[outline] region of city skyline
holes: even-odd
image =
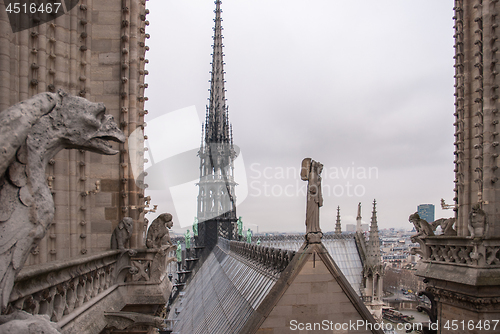
[[[337,206],[340,206],[342,225],[355,223],[357,202],[363,202],[363,223],[368,223],[373,199],[377,199],[379,227],[411,228],[408,218],[422,202],[436,205],[436,218],[453,216],[453,212],[440,210],[439,202],[442,197],[450,205],[453,195],[453,20],[453,1],[423,1],[416,7],[397,1],[343,3],[339,1],[314,1],[305,6],[301,2],[280,0],[248,2],[227,0],[222,5],[227,98],[235,143],[241,150],[247,183],[237,186],[237,212],[247,226],[258,225],[260,231],[305,231],[305,183],[299,178],[300,162],[306,156],[324,163],[323,179],[324,205],[321,209],[321,226],[324,231],[334,231]],[[184,109],[195,110],[201,125],[205,112],[209,87],[214,3],[210,1],[194,1],[189,3],[149,2],[150,38],[147,43],[150,47],[148,70],[147,134],[151,139],[156,118]],[[150,177],[146,178],[153,204],[160,205],[157,213],[148,215],[149,221],[162,211],[176,214],[168,186],[176,176],[169,173],[163,186]],[[238,194],[239,189],[247,187],[247,197]],[[196,214],[196,198],[193,198],[193,219]],[[201,126],[195,139],[199,148]],[[150,150],[150,157],[158,154]]]

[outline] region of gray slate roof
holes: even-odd
[[[360,290],[362,281],[363,265],[361,258],[356,245],[354,234],[344,234],[340,236],[332,235],[324,235],[322,239],[323,244],[354,290],[359,295],[361,295]],[[262,245],[271,247],[298,251],[303,244],[304,240],[304,235],[285,235],[277,237],[262,237]]]
[[[169,318],[174,320],[173,333],[179,333],[208,334],[239,333],[243,326],[277,281],[278,277],[232,253],[225,245],[219,242],[192,279],[187,286],[183,297],[177,300],[173,306]]]

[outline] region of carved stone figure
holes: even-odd
[[[185,236],[184,234],[185,240],[186,250],[190,249],[191,247],[191,239],[190,230],[188,229],[185,234]]]
[[[241,215],[238,219],[237,224],[237,234],[239,241],[243,236],[243,224]]]
[[[0,299],[2,311],[5,311],[14,282],[15,277],[23,266],[30,252],[44,236],[53,220],[54,214],[54,204],[51,192],[46,181],[45,169],[48,163],[60,150],[76,148],[109,155],[118,153],[107,141],[125,142],[125,137],[110,115],[105,114],[105,106],[101,103],[93,103],[81,97],[70,96],[60,90],[58,93],[43,93],[14,105],[0,113],[0,264]]]
[[[111,249],[123,249],[130,248],[130,239],[132,235],[133,227],[133,219],[129,217],[125,217],[119,222],[118,226],[114,230],[111,237]]]
[[[194,237],[198,237],[198,220],[195,216],[195,219],[193,223],[192,230],[193,228],[193,235]]]
[[[153,221],[148,230],[146,244],[147,248],[160,248],[163,246],[168,246],[173,245],[169,233],[169,229],[171,229],[173,225],[172,219],[172,215],[168,213],[161,214]]]
[[[323,204],[323,200],[321,186],[321,173],[324,166],[320,163],[315,161],[310,158],[307,158],[302,161],[301,178],[304,181],[308,181],[307,194],[306,219],[306,234],[312,233],[321,234],[321,230],[319,224],[319,209]]]
[[[412,238],[415,238],[423,236],[434,236],[434,234],[432,226],[425,220],[421,219],[418,213],[413,213],[415,214],[410,215],[409,220],[414,226],[417,232],[417,234],[413,235]]]
[[[486,218],[486,214],[481,208],[479,204],[475,204],[472,209],[469,215],[468,225],[468,229],[470,233],[472,238],[482,238],[486,236],[488,231],[488,226]]]
[[[178,240],[177,243],[176,253],[176,257],[178,269],[179,272],[181,270],[182,256],[182,248],[180,240]]]
[[[442,235],[451,236],[456,236],[457,232],[453,227],[455,223],[455,218],[441,218],[431,223],[432,229],[435,231],[439,225],[440,227],[441,225]]]

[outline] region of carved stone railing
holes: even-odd
[[[111,288],[116,284],[117,262],[120,251],[109,251],[98,255],[84,257],[64,262],[50,263],[42,266],[28,267],[21,272],[16,279],[9,305],[11,310],[23,310],[32,314],[47,314],[52,321],[58,321],[101,293]]]
[[[116,290],[121,289],[119,293],[112,298],[113,310],[120,310],[126,305],[138,304],[142,305],[147,304],[164,305],[168,300],[171,288],[171,284],[167,277],[167,264],[174,259],[167,257],[172,247],[161,249],[118,250],[107,251],[103,253],[65,261],[59,261],[37,266],[27,267],[17,276],[8,307],[8,311],[22,310],[35,315],[48,315],[51,321],[57,322],[63,329],[78,317],[87,312],[96,312],[95,305],[113,294]],[[104,317],[103,312],[98,313]]]
[[[414,250],[421,255],[424,262],[434,262],[446,264],[491,268],[500,268],[500,239],[477,239],[449,236],[433,236],[429,237],[421,238],[420,248]]]
[[[259,246],[255,244],[249,244],[244,242],[230,241],[229,246],[230,251],[244,258],[255,265],[260,267],[273,274],[279,274],[288,266],[296,252],[295,251],[285,250],[263,246]]]

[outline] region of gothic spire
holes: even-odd
[[[368,247],[368,253],[373,257],[373,261],[376,262],[380,262],[380,241],[378,231],[378,227],[376,211],[376,201],[374,198],[373,205],[373,209],[372,213],[370,229],[370,233]]]
[[[220,7],[222,2],[220,0],[216,0],[215,19],[213,42],[212,65],[209,104],[207,107],[207,118],[205,128],[205,141],[208,143],[229,143],[229,127],[228,112],[225,101],[224,70],[222,34],[222,20],[221,15],[222,11]]]
[[[341,235],[342,231],[341,232],[341,227],[340,212],[340,208],[338,205],[337,212],[337,217],[335,229],[335,234],[337,235]]]

